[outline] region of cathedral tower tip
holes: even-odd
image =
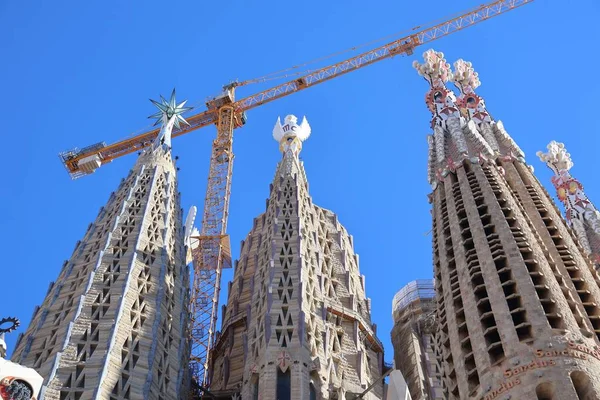
[[[568,174],[568,171],[574,166],[570,154],[567,152],[564,144],[552,140],[547,146],[548,151],[546,154],[539,150],[536,154],[540,159],[543,162],[558,176],[552,179],[557,180],[560,175]]]
[[[446,62],[443,53],[429,50],[423,54],[424,63],[414,61],[413,65],[419,74],[431,85],[425,97],[426,105],[433,115],[431,123],[433,134],[428,137],[429,154],[428,180],[434,189],[439,181],[449,173],[457,170],[465,160],[475,163],[483,163],[499,157],[509,160],[515,159],[524,162],[524,154],[518,146],[505,130],[502,122],[493,120],[486,109],[484,100],[473,91],[480,85],[479,77],[470,63],[460,59],[454,64],[455,72],[451,70],[450,64]],[[453,82],[460,91],[459,97],[445,85],[449,81]]]
[[[473,91],[481,85],[478,75],[474,70],[471,63],[460,59],[454,63],[454,74],[451,80],[460,91],[461,94],[457,100],[457,104],[463,114],[471,120],[478,124],[484,122],[491,123],[492,119],[485,107],[484,100]],[[493,143],[495,146],[497,149],[497,144]]]
[[[546,164],[555,174],[551,180],[556,189],[558,198],[564,205],[567,224],[573,228],[583,248],[596,264],[596,269],[600,268],[600,213],[586,195],[583,190],[583,186],[578,180],[571,176],[570,171],[574,164],[563,143],[552,141],[547,146],[548,151],[544,153],[540,151],[536,153],[542,162]]]
[[[422,77],[430,84],[431,88],[427,93],[425,99],[427,106],[433,115],[432,126],[439,125],[445,127],[445,121],[452,117],[461,118],[455,103],[456,98],[453,92],[446,87],[446,82],[452,79],[453,75],[449,64],[444,57],[444,54],[431,49],[423,53],[424,63],[420,63],[416,61],[413,62],[413,66]]]
[[[486,109],[484,99],[475,92],[475,91],[481,84],[478,74],[474,69],[471,62],[460,59],[454,63],[454,72],[451,80],[459,90],[460,94],[456,102],[463,116],[468,119],[469,123],[478,128],[484,141],[480,143],[485,147],[490,154],[503,154],[507,157],[516,159],[520,158],[524,162],[524,153],[512,138],[505,130],[502,122],[494,120]]]
[[[302,148],[302,142],[306,140],[311,134],[311,128],[304,116],[300,125],[297,124],[297,117],[290,114],[285,117],[283,126],[279,116],[273,129],[273,137],[280,145],[280,151],[285,154],[291,151],[293,155],[298,156]]]
[[[161,102],[150,99],[150,101],[160,110],[148,118],[157,119],[155,125],[162,124],[160,133],[153,144],[152,149],[155,150],[160,147],[165,145],[166,149],[171,149],[171,140],[173,127],[180,129],[180,123],[190,125],[182,116],[183,113],[192,109],[192,107],[185,107],[187,100],[177,104],[175,97],[175,90],[174,88],[168,102],[164,97],[160,96]]]

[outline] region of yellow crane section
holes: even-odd
[[[234,112],[233,128],[244,126],[246,120],[244,112],[248,110],[363,67],[397,55],[411,55],[416,47],[428,43],[486,20],[531,2],[534,0],[499,0],[481,6],[471,11],[428,28],[419,30],[412,34],[393,41],[377,48],[335,64],[317,70],[301,77],[260,92],[237,101],[234,95],[235,88],[244,84],[235,82],[224,87],[223,93],[207,102],[207,110],[185,118],[191,124],[173,132],[173,137],[177,137],[218,122],[220,107],[231,106]],[[75,149],[61,153],[60,158],[73,179],[92,173],[99,167],[121,156],[138,151],[149,145],[158,134],[159,129],[154,129],[110,145],[101,142],[81,149]]]

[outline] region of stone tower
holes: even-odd
[[[444,399],[441,384],[441,368],[436,358],[434,334],[435,328],[435,292],[433,280],[420,280],[407,283],[394,297],[392,306],[394,325],[391,334],[391,338],[394,349],[394,360],[395,368],[401,372],[408,386],[412,400],[431,400]]]
[[[296,116],[286,116],[283,127],[278,120],[273,133],[284,156],[277,167],[265,213],[255,218],[252,230],[242,243],[240,257],[235,267],[233,281],[229,283],[227,304],[224,308],[222,330],[215,347],[212,360],[211,392],[226,395],[241,394],[241,398],[250,400],[261,399],[345,399],[346,393],[360,393],[382,376],[383,350],[370,319],[370,302],[365,293],[365,278],[359,274],[358,256],[353,252],[353,240],[332,212],[314,205],[308,191],[308,183],[299,153],[310,132],[306,119],[298,126]],[[379,382],[364,399],[382,399],[383,383]]]
[[[433,256],[437,303],[436,342],[443,368],[445,389],[451,399],[600,399],[600,297],[599,278],[587,256],[562,218],[559,211],[525,162],[524,155],[499,121],[495,121],[486,110],[483,100],[474,91],[480,82],[470,63],[456,61],[454,75],[440,53],[429,50],[424,54],[425,64],[415,63],[415,67],[431,86],[425,100],[433,115],[433,135],[429,136],[429,181],[432,187],[430,199],[433,205]],[[445,85],[449,79],[461,90],[458,99]]]
[[[185,389],[189,347],[187,336],[189,276],[187,267],[176,169],[171,157],[170,136],[173,125],[178,125],[179,115],[185,108],[175,105],[174,92],[170,102],[159,103],[162,130],[154,144],[140,155],[134,167],[109,199],[76,247],[71,257],[63,266],[56,281],[50,285],[45,301],[35,310],[30,326],[19,341],[12,361],[36,368],[45,379],[42,398],[47,400],[124,399],[179,399]]]
[[[537,152],[537,154],[548,166],[555,174],[551,179],[556,189],[558,198],[563,204],[565,208],[565,215],[567,223],[574,231],[581,245],[595,264],[596,270],[600,269],[600,213],[584,193],[582,184],[572,176],[569,172],[573,165],[570,155],[566,150],[564,144],[553,141],[547,145],[548,153]]]

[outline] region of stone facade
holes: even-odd
[[[434,332],[435,328],[435,292],[433,280],[420,280],[410,282],[395,295],[393,302],[393,314],[394,326],[391,333],[392,344],[394,348],[394,365],[402,374],[408,386],[412,400],[435,400],[444,398],[441,380],[441,367],[436,357]]]
[[[480,81],[469,64],[459,59],[453,75],[442,54],[431,51],[425,53],[425,64],[414,64],[431,86],[425,100],[433,115],[433,135],[429,137],[429,180],[432,186],[431,201],[433,205],[433,255],[437,305],[437,322],[436,339],[443,368],[445,388],[450,399],[600,399],[600,280],[589,259],[548,195],[525,162],[523,153],[505,130],[501,122],[491,118],[481,98],[474,91]],[[444,84],[451,79],[461,91],[458,99]]]
[[[64,264],[56,281],[50,287],[42,305],[35,310],[30,326],[20,339],[12,360],[36,369],[45,379],[44,399],[77,400],[96,399],[178,399],[185,391],[189,347],[187,337],[189,290],[189,272],[186,266],[182,219],[175,167],[168,147],[162,146],[142,153],[128,176],[100,211],[95,222],[90,225],[82,241],[78,242],[70,259]]]
[[[239,393],[243,399],[345,399],[346,393],[360,393],[381,376],[383,367],[383,349],[370,319],[370,302],[365,293],[365,278],[359,274],[358,256],[353,252],[353,240],[332,212],[314,205],[308,191],[308,184],[303,166],[297,155],[310,130],[306,121],[298,125],[294,116],[288,116],[283,126],[278,122],[274,134],[283,154],[271,186],[265,213],[256,218],[251,231],[242,243],[240,257],[235,266],[233,281],[229,283],[227,305],[224,309],[222,329],[212,356],[211,393]],[[383,399],[383,385],[380,381],[364,399]]]

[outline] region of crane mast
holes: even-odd
[[[207,388],[210,384],[209,368],[210,354],[215,338],[222,268],[231,268],[230,240],[226,233],[233,164],[233,130],[245,124],[245,111],[259,106],[382,60],[398,55],[411,55],[416,47],[433,41],[534,1],[532,0],[499,0],[482,5],[466,13],[425,29],[416,28],[414,33],[338,63],[322,68],[295,79],[239,100],[235,101],[235,88],[250,82],[235,83],[225,86],[223,94],[207,102],[207,110],[185,118],[191,124],[173,132],[174,138],[206,126],[216,124],[217,136],[212,145],[209,174],[200,235],[191,237],[200,243],[192,250],[193,262],[193,283],[190,304],[191,317],[190,328],[192,353],[190,365],[196,384]],[[73,179],[93,173],[97,168],[121,156],[141,150],[152,143],[160,130],[155,129],[110,145],[101,142],[80,150],[76,149],[64,152],[59,155],[65,167]]]
[[[236,120],[233,105],[229,104],[220,107],[218,111],[217,136],[213,142],[210,162],[208,183],[204,206],[200,236],[192,238],[198,240],[198,245],[193,251],[193,278],[190,327],[191,337],[191,350],[190,366],[197,384],[208,386],[209,380],[208,369],[209,353],[214,341],[218,312],[218,305],[222,268],[231,268],[231,259],[229,238],[226,234],[233,164],[233,154],[232,149],[234,124]],[[228,95],[233,99],[233,89]]]

